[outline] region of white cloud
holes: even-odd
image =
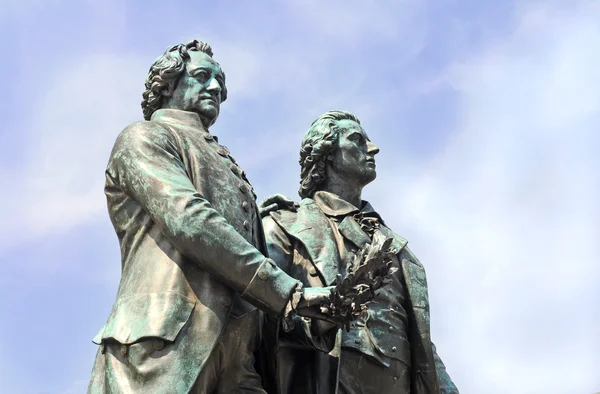
[[[51,0],[47,1],[43,0],[5,0],[3,3],[3,9],[1,14],[0,12],[0,19],[13,17],[20,18],[25,16],[29,13],[42,11],[54,6],[56,6],[65,2],[62,0]]]
[[[89,382],[90,381],[86,379],[84,380],[78,380],[71,382],[70,386],[61,394],[75,394],[82,393],[86,392]]]
[[[600,214],[597,149],[600,145],[600,86],[599,3],[590,1],[526,1],[517,7],[513,34],[454,64],[438,82],[451,86],[461,94],[461,125],[438,159],[427,168],[399,154],[395,166],[380,166],[380,177],[365,193],[395,230],[408,237],[412,248],[428,268],[432,306],[433,334],[450,371],[463,393],[591,393],[599,389],[600,352],[598,299]],[[261,12],[253,7],[241,24],[238,18],[218,19],[213,27],[202,23],[202,33],[180,37],[207,39],[215,48],[215,57],[226,69],[231,95],[215,128],[229,133],[233,151],[254,181],[262,177],[251,170],[271,161],[278,163],[272,174],[263,174],[262,180],[275,178],[280,188],[296,183],[298,172],[296,160],[300,136],[316,115],[335,107],[354,110],[369,130],[384,112],[402,118],[401,100],[410,100],[410,95],[376,85],[371,92],[358,91],[373,70],[352,68],[354,60],[362,62],[373,45],[383,46],[373,62],[401,65],[421,50],[427,38],[426,2],[405,1],[361,8],[343,3],[289,2],[272,20],[287,23],[285,31],[251,29],[249,20]],[[27,130],[27,168],[3,174],[14,198],[2,193],[0,205],[11,208],[0,222],[0,251],[33,238],[71,229],[106,215],[102,190],[104,168],[116,134],[129,123],[140,118],[139,100],[149,60],[131,56],[78,53],[36,93]],[[252,102],[286,111],[285,122],[271,123],[244,107]],[[257,154],[259,147],[277,147],[269,152]],[[83,380],[66,391],[76,391]]]
[[[92,220],[106,208],[103,194],[104,170],[114,140],[121,129],[129,123],[141,118],[140,102],[144,76],[147,69],[136,57],[98,54],[71,58],[38,94],[39,101],[33,103],[31,113],[36,114],[29,119],[24,152],[28,160],[26,168],[5,175],[11,180],[12,193],[2,195],[3,205],[12,207],[0,224],[1,250],[41,235],[68,230]]]
[[[592,393],[600,388],[600,340],[596,331],[600,325],[598,257],[600,253],[600,162],[597,151],[600,146],[600,52],[594,49],[600,41],[600,9],[590,2],[580,2],[566,10],[550,3],[528,3],[516,9],[517,26],[510,37],[454,64],[442,80],[461,93],[462,120],[456,135],[430,167],[419,172],[422,178],[406,186],[397,216],[387,219],[401,224],[413,235],[411,245],[429,269],[433,332],[450,372],[464,393]],[[380,197],[392,212],[398,196]],[[383,173],[377,183],[398,181],[394,175]]]
[[[359,81],[349,77],[340,88],[329,83],[332,68],[338,70],[340,59],[334,59],[344,45],[368,47],[371,35],[376,34],[383,40],[399,40],[395,49],[408,57],[420,49],[424,38],[423,27],[416,21],[424,8],[416,2],[402,2],[386,10],[382,7],[368,7],[360,12],[350,11],[343,3],[322,5],[320,15],[308,11],[300,2],[283,5],[279,17],[293,25],[301,15],[300,25],[284,33],[290,39],[276,42],[266,40],[275,32],[259,30],[250,31],[231,21],[225,32],[205,23],[188,35],[172,34],[186,40],[195,37],[207,40],[214,47],[215,57],[223,66],[227,74],[230,98],[222,107],[222,115],[213,130],[220,135],[225,130],[225,141],[249,173],[251,179],[260,179],[252,170],[276,159],[277,154],[296,154],[298,143],[286,144],[291,133],[302,133],[311,120],[326,109],[343,106],[354,94]],[[0,253],[16,245],[51,233],[64,232],[105,216],[105,201],[103,193],[104,169],[115,137],[127,124],[141,118],[139,103],[149,61],[130,54],[72,52],[55,75],[50,74],[32,104],[32,112],[36,114],[22,132],[28,137],[23,149],[29,167],[22,169],[11,169],[0,175],[10,180],[13,193],[1,196],[3,205],[12,207],[0,225]],[[246,107],[250,104],[272,108],[275,113],[270,118],[285,117],[285,126],[270,119],[259,119]],[[250,143],[265,148],[260,153],[247,149]],[[294,39],[296,33],[303,33],[301,42]],[[272,150],[268,146],[279,146],[282,150]],[[343,75],[347,70],[340,69],[336,75]],[[350,52],[351,56],[360,56],[360,52]],[[114,33],[106,39],[116,39]],[[359,97],[352,101],[363,102]]]
[[[223,104],[220,118],[212,130],[230,148],[253,182],[260,198],[283,189],[298,177],[298,167],[296,159],[301,138],[312,121],[325,111],[336,108],[353,110],[365,118],[377,112],[382,90],[389,95],[389,90],[373,84],[364,84],[367,79],[380,76],[376,63],[382,62],[387,67],[393,64],[399,67],[413,58],[422,48],[426,40],[425,5],[421,2],[411,1],[391,2],[364,7],[357,2],[353,5],[342,1],[325,2],[294,1],[273,8],[273,24],[264,29],[249,29],[247,25],[234,24],[217,31],[206,25],[196,27],[183,37],[194,37],[211,42],[217,60],[225,70],[230,94],[227,102]],[[228,17],[234,19],[236,15],[259,14],[267,12],[256,8],[245,10],[236,8]],[[285,192],[295,197],[296,184],[292,182],[293,187]],[[374,50],[375,45],[386,45],[386,50],[381,52]],[[271,187],[262,188],[262,183],[277,184],[276,190]],[[276,169],[269,164],[277,162]],[[375,55],[383,52],[383,57]]]
[[[300,23],[317,32],[322,43],[335,42],[335,45],[328,46],[333,50],[338,49],[353,49],[357,54],[369,44],[373,42],[373,37],[377,37],[378,42],[401,39],[407,41],[404,45],[410,45],[409,41],[422,40],[426,28],[424,12],[426,7],[425,2],[412,0],[396,1],[388,1],[384,0],[366,5],[360,1],[333,1],[323,2],[315,0],[297,1],[287,3],[289,10]]]
[[[293,100],[309,106],[315,106],[310,100],[323,101],[318,95],[348,98],[338,90],[326,89],[333,73],[337,76],[344,75],[354,68],[349,63],[361,63],[368,60],[374,45],[388,44],[389,55],[383,61],[398,64],[413,58],[422,48],[426,40],[425,6],[423,2],[410,0],[377,2],[366,7],[361,2],[335,1],[322,2],[312,0],[308,1],[290,1],[277,6],[272,10],[276,15],[273,25],[263,29],[249,29],[247,25],[231,24],[217,31],[209,25],[195,27],[186,37],[195,37],[210,42],[215,52],[215,58],[224,66],[233,102],[239,99],[261,100],[265,95],[276,94],[280,99]],[[252,5],[251,9],[235,8],[228,17],[234,20],[236,16],[267,13],[266,9],[261,10]],[[359,81],[349,79],[344,82],[346,93],[353,91]],[[370,78],[374,71],[365,68],[361,74],[362,79]],[[373,69],[378,67],[374,64],[369,64]]]

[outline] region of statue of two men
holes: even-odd
[[[314,122],[302,142],[300,205],[283,199],[262,218],[252,186],[230,153],[209,130],[227,96],[224,71],[212,57],[212,50],[206,42],[195,41],[170,47],[150,68],[142,103],[145,120],[127,126],[117,138],[107,167],[105,191],[109,213],[121,247],[122,275],[115,303],[107,321],[93,341],[99,345],[88,393],[458,393],[430,341],[427,290],[424,268],[406,246],[407,241],[392,232],[369,203],[361,199],[362,188],[375,179],[375,147],[354,115],[341,111],[329,111]],[[396,253],[387,283],[345,332],[338,321],[320,307],[329,299],[337,274],[343,274],[349,261],[377,236],[391,238]]]

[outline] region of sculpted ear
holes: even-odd
[[[161,95],[165,97],[171,97],[174,91],[174,86],[170,84],[168,84],[170,85],[161,91]]]
[[[165,97],[171,97],[173,94],[178,83],[181,78],[181,77],[173,81],[169,81],[169,82],[166,88],[161,91],[161,95]]]

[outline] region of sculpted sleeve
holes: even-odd
[[[445,366],[441,359],[436,350],[436,346],[432,342],[432,350],[434,358],[437,375],[440,388],[441,394],[460,394],[456,386],[453,382],[446,370]]]
[[[176,138],[167,130],[156,123],[140,122],[127,127],[119,136],[113,149],[107,171],[116,181],[124,192],[140,204],[169,240],[184,256],[242,295],[242,297],[261,309],[276,315],[281,313],[298,282],[286,274],[248,242],[227,222],[195,188],[188,175],[177,146]]]

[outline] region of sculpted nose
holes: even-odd
[[[208,91],[215,95],[218,95],[221,91],[222,89],[220,84],[217,79],[213,78],[212,77],[207,88]]]
[[[367,152],[373,156],[377,154],[380,151],[378,147],[370,141],[367,141]]]

